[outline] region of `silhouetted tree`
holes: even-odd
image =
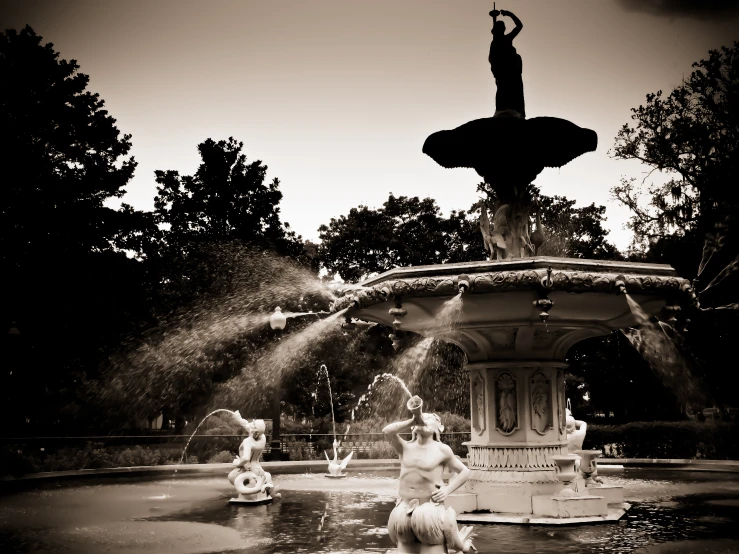
[[[614,422],[681,419],[681,407],[674,391],[667,389],[660,374],[650,367],[621,331],[615,331],[606,336],[587,339],[576,344],[568,351],[567,360],[570,365],[566,382],[566,396],[571,400],[574,413],[597,423],[596,414],[600,414]],[[588,401],[582,397],[588,393]]]
[[[282,198],[277,177],[265,184],[267,167],[258,160],[247,164],[246,157],[242,152],[243,144],[232,138],[216,142],[210,138],[197,146],[202,162],[193,176],[180,176],[177,171],[155,171],[158,192],[155,202],[155,212],[158,222],[170,226],[164,238],[169,242],[188,240],[215,241],[213,242],[239,240],[253,245],[269,248],[281,254],[296,255],[302,251],[302,244],[289,229],[289,225],[280,222],[278,205]]]
[[[603,228],[605,207],[593,204],[580,208],[575,208],[576,201],[570,200],[563,196],[544,196],[536,185],[530,184],[527,192],[537,203],[532,210],[531,215],[534,219],[538,212],[544,235],[544,242],[538,250],[538,255],[591,259],[622,259],[622,255],[615,246],[606,240],[609,231]],[[501,202],[492,186],[484,182],[478,184],[478,191],[486,195],[487,204],[491,208],[500,206]],[[488,213],[491,220],[494,214]],[[532,230],[537,227],[534,223]]]
[[[545,241],[539,252],[540,255],[553,255],[573,258],[614,260],[623,258],[616,247],[606,239],[609,231],[603,228],[605,207],[593,204],[580,208],[574,207],[575,201],[556,195],[552,197],[539,195],[542,213],[541,219],[545,230]]]
[[[215,389],[255,362],[276,338],[267,326],[266,315],[279,305],[287,311],[300,311],[301,303],[312,309],[318,280],[314,244],[305,245],[280,219],[279,206],[282,196],[277,179],[266,182],[267,167],[260,161],[247,163],[242,144],[230,138],[219,142],[209,139],[197,145],[202,161],[195,174],[182,176],[176,171],[156,171],[157,192],[154,215],[161,230],[145,263],[149,278],[154,285],[152,307],[154,326],[128,346],[128,351],[112,360],[103,382],[95,385],[111,392],[105,401],[126,421],[156,416],[161,410],[180,423],[198,416],[206,407]],[[258,380],[248,379],[242,384],[246,393],[260,387]],[[325,296],[320,310],[329,307]]]
[[[3,371],[3,419],[14,432],[33,432],[43,426],[43,433],[52,433],[82,409],[74,400],[79,382],[96,373],[99,360],[139,319],[143,309],[142,266],[135,258],[143,254],[145,239],[157,231],[150,216],[125,205],[117,210],[106,206],[106,200],[121,198],[137,164],[129,155],[130,135],[121,135],[98,94],[87,91],[88,76],[80,72],[77,62],[60,59],[52,44],[42,44],[42,38],[27,26],[19,32],[12,29],[0,34],[0,133],[3,145],[0,158],[5,174],[0,210],[0,253],[7,290],[1,310],[5,330],[15,321],[20,332],[19,341],[5,341],[5,357],[13,362],[10,373]]]
[[[348,215],[332,219],[329,225],[319,227],[320,237],[319,256],[323,267],[349,281],[356,281],[370,274],[405,266],[486,260],[488,256],[484,248],[478,217],[474,211],[453,211],[448,218],[443,217],[434,200],[404,197],[396,197],[391,194],[381,209],[373,209],[363,206],[351,209]],[[546,241],[539,254],[570,257],[604,259],[617,259],[622,257],[615,247],[605,239],[609,232],[603,228],[605,208],[592,205],[581,208],[574,208],[575,202],[559,196],[549,197],[538,194],[538,189],[531,186],[540,199],[542,222],[546,230]],[[487,195],[490,205],[496,204],[495,192],[482,182],[477,188]]]
[[[707,380],[712,386],[712,392],[729,403],[735,403],[725,391],[735,390],[739,382],[722,370],[725,360],[735,355],[732,340],[739,325],[739,313],[736,309],[712,312],[710,308],[736,304],[736,288],[739,265],[739,189],[736,184],[739,171],[739,41],[732,46],[710,51],[708,59],[692,64],[695,69],[687,79],[666,96],[660,91],[646,95],[646,104],[632,110],[633,123],[624,125],[617,135],[613,154],[616,158],[639,160],[667,179],[645,187],[633,179],[625,179],[611,192],[633,212],[630,224],[640,260],[672,264],[682,277],[699,279],[696,288],[705,311],[693,310],[688,316],[694,321],[685,343],[703,363]]]
[[[372,273],[382,272],[398,266],[411,266],[480,259],[485,258],[481,238],[474,222],[468,219],[465,211],[453,212],[448,219],[443,217],[435,201],[430,198],[421,200],[417,197],[395,196],[391,194],[381,209],[373,209],[363,206],[352,208],[347,216],[332,218],[330,223],[319,228],[321,242],[319,252],[322,266],[332,273],[337,273],[346,281],[356,281]]]
[[[155,217],[162,230],[158,264],[164,289],[169,289],[181,303],[186,299],[212,289],[219,281],[224,285],[232,273],[224,264],[232,265],[221,255],[214,256],[214,252],[228,243],[235,256],[238,249],[232,246],[242,244],[252,254],[258,248],[311,263],[310,251],[303,257],[303,242],[279,217],[279,203],[282,198],[278,178],[265,183],[267,168],[260,160],[248,163],[242,149],[244,144],[230,138],[216,142],[210,138],[197,146],[202,162],[194,175],[181,177],[177,171],[156,171],[157,193],[155,200]],[[222,292],[222,287],[215,287]]]
[[[739,43],[735,42],[732,48],[724,47],[709,52],[709,58],[692,64],[697,69],[665,98],[662,91],[648,94],[646,105],[633,109],[633,125],[625,124],[617,135],[613,155],[618,159],[637,159],[669,178],[665,184],[653,184],[648,188],[649,204],[645,207],[641,199],[641,190],[634,179],[624,179],[621,184],[613,189],[614,196],[632,210],[631,225],[637,244],[646,245],[659,239],[685,234],[695,229],[705,234],[718,221],[735,214],[738,200],[736,176],[739,165]]]

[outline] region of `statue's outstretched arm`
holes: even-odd
[[[509,11],[501,10],[501,15],[507,16],[511,18],[515,24],[515,28],[510,32],[505,36],[511,40],[512,40],[519,34],[523,27],[522,23],[519,18]]]

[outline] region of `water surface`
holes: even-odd
[[[344,480],[330,480],[319,474],[273,476],[274,482],[282,487],[283,499],[270,505],[254,507],[230,505],[226,501],[235,494],[225,477],[179,477],[166,495],[171,480],[143,481],[120,481],[45,486],[31,491],[7,494],[0,498],[0,552],[141,553],[168,552],[185,554],[230,552],[256,554],[385,552],[392,547],[385,527],[395,499],[397,471],[365,473],[353,472]],[[475,544],[481,553],[626,553],[651,554],[686,553],[725,554],[739,552],[739,474],[629,469],[604,475],[608,483],[624,485],[626,498],[633,507],[620,522],[573,526],[475,525]]]

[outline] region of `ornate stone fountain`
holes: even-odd
[[[423,150],[445,167],[473,167],[491,184],[500,202],[485,244],[491,243],[491,261],[397,268],[361,283],[365,288],[338,299],[333,310],[349,307],[347,316],[390,326],[395,336],[404,330],[457,344],[467,355],[471,387],[471,439],[467,444],[470,475],[465,487],[464,512],[490,512],[459,514],[458,521],[560,522],[574,515],[577,521],[615,520],[624,513],[623,497],[592,494],[589,486],[572,495],[562,492],[571,487],[558,477],[560,457],[580,458],[569,451],[564,383],[565,357],[570,347],[579,341],[637,324],[639,319],[630,306],[625,293],[650,317],[659,315],[666,308],[690,301],[690,284],[667,265],[532,256],[536,246],[531,231],[531,181],[546,166],[559,166],[596,147],[595,133],[554,117],[526,120],[523,113],[523,89],[520,80],[520,60],[510,42],[522,25],[510,12],[496,12],[490,59],[498,90],[496,115],[429,136]],[[452,327],[443,326],[437,317],[445,302],[463,291],[461,313]],[[518,29],[506,36],[497,19],[501,15],[511,15]],[[505,104],[500,106],[501,87]]]

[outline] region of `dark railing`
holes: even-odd
[[[152,450],[157,449],[173,459],[179,459],[186,445],[190,441],[187,454],[196,456],[199,462],[204,462],[223,451],[236,452],[246,435],[226,434],[213,435],[209,434],[183,435],[164,434],[146,434],[142,435],[114,435],[18,437],[0,437],[0,447],[24,453],[36,457],[47,457],[63,449],[67,451],[77,449],[94,448],[112,452],[119,452],[129,448],[139,447]],[[324,450],[332,457],[334,434],[281,434],[281,452],[290,455],[290,459],[324,459]],[[355,452],[355,457],[394,457],[395,453],[383,433],[352,433],[335,437],[341,442],[340,455],[346,455],[350,450]],[[442,441],[450,445],[457,455],[466,455],[466,448],[461,444],[470,438],[470,432],[442,433]],[[267,442],[264,453],[269,455],[271,435],[267,434]],[[409,439],[411,434],[403,434],[404,438]]]

